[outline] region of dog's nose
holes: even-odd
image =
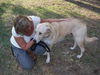
[[[40,40],[40,38],[35,35],[34,38],[34,39],[36,42],[37,44]]]

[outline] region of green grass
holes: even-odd
[[[13,18],[17,15],[36,15],[46,19],[47,18],[62,18],[73,17],[83,19],[88,24],[89,32],[88,32],[90,36],[94,36],[100,37],[100,16],[99,11],[98,11],[95,9],[93,10],[88,7],[83,7],[78,5],[80,4],[75,3],[65,0],[0,0],[0,70],[2,71],[0,71],[2,75],[17,75],[21,74],[28,75],[33,75],[33,74],[37,75],[52,75],[61,74],[61,72],[57,70],[57,73],[56,73],[55,63],[52,62],[51,65],[50,69],[49,66],[45,66],[45,62],[41,62],[45,60],[41,58],[38,59],[41,59],[37,61],[39,61],[32,72],[25,71],[21,71],[18,69],[18,65],[15,60],[13,56],[11,54],[10,48],[10,44],[9,40],[11,35],[11,28],[13,25]],[[98,65],[98,63],[100,63],[99,57],[96,58],[91,56],[92,55],[87,55],[77,62],[80,63],[80,61],[84,64],[85,62],[88,65],[94,64]],[[89,2],[78,0],[78,1],[92,6],[93,7],[100,8],[97,4],[94,4]],[[100,56],[99,46],[97,44],[96,47],[92,48],[96,50],[95,53],[98,51],[97,55]],[[46,74],[45,71],[46,71],[45,68],[44,67],[48,68],[51,71],[47,71],[48,73]],[[56,56],[58,59],[60,55],[52,56],[53,59],[53,56],[56,60]],[[61,57],[62,60],[66,59],[62,57]],[[53,71],[52,72],[53,67],[55,70]],[[69,59],[68,58],[70,64],[70,57]],[[96,0],[98,4],[98,2],[100,1]],[[60,50],[57,52],[62,52]],[[55,52],[56,55],[58,53],[56,52]],[[57,66],[61,67],[60,65]],[[67,64],[65,63],[64,63],[65,65]],[[92,67],[90,66],[89,66],[90,68]],[[75,62],[78,60],[74,61]],[[68,71],[63,71],[66,72]],[[99,42],[98,44],[100,44]],[[56,47],[55,49],[57,49]],[[58,48],[60,49],[62,48]],[[96,64],[95,62],[96,60]],[[65,73],[64,75],[66,75]],[[38,70],[39,69],[41,70]]]

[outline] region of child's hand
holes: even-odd
[[[28,52],[29,56],[31,56],[34,61],[35,59],[36,61],[37,57],[35,53],[32,53],[34,52],[30,50],[26,51]]]

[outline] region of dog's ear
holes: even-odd
[[[49,29],[48,27],[45,34],[45,38],[49,37],[51,33],[50,27]]]
[[[52,32],[51,31],[49,27],[46,31],[48,33]]]
[[[47,28],[46,27],[47,31],[48,32],[52,31],[51,30],[50,26],[52,25],[48,22],[45,24]]]

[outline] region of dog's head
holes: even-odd
[[[48,38],[50,35],[51,31],[49,25],[49,23],[40,23],[42,24],[38,24],[35,30],[35,34],[34,39],[35,39],[37,43],[41,40],[45,39],[43,38]]]

